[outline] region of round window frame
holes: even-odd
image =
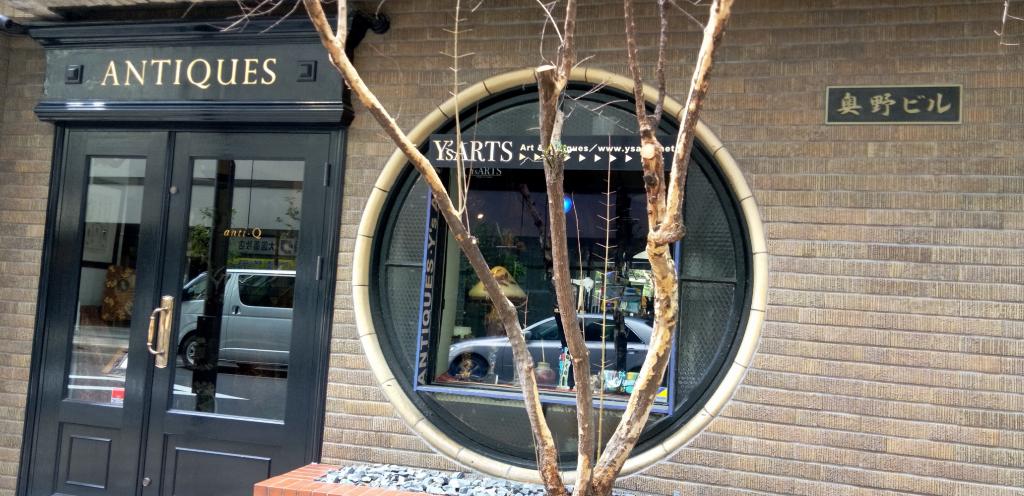
[[[409,160],[397,149],[386,163],[367,200],[357,231],[352,264],[352,289],[355,321],[360,341],[373,374],[380,384],[382,392],[411,430],[435,450],[461,464],[493,476],[526,482],[541,482],[536,470],[507,463],[459,444],[428,420],[407,395],[388,364],[375,328],[370,292],[374,239],[380,230],[381,216],[389,193],[398,184]],[[629,475],[655,464],[685,445],[716,417],[738,387],[752,360],[757,347],[765,316],[767,293],[767,252],[763,226],[756,202],[736,161],[720,141],[703,122],[698,121],[694,135],[704,146],[738,203],[750,248],[750,303],[737,350],[731,364],[700,411],[659,443],[640,453],[632,455],[625,463],[621,475]],[[523,69],[492,77],[472,85],[431,112],[407,134],[413,143],[421,143],[459,111],[506,90],[536,83],[533,69]],[[610,87],[630,93],[634,87],[631,79],[599,69],[578,67],[572,71],[569,80]],[[684,107],[673,98],[665,98],[665,113],[680,120]],[[656,101],[658,91],[646,85],[643,93],[648,102]],[[575,479],[575,470],[561,472],[567,483]]]

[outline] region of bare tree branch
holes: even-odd
[[[560,144],[561,130],[564,119],[561,103],[575,59],[576,0],[567,0],[564,23],[557,59],[557,66],[545,65],[538,67],[535,72],[538,84],[540,148],[543,153],[553,265],[552,278],[557,304],[557,316],[561,322],[575,375],[578,444],[577,449],[577,477],[573,492],[575,496],[589,495],[594,461],[593,394],[589,380],[590,370],[589,351],[576,313],[576,297],[572,289],[565,213],[561,206],[564,200],[564,170],[566,154]]]
[[[684,107],[680,130],[675,146],[667,203],[670,216],[663,225],[665,241],[670,242],[680,239],[683,234],[682,201],[685,188],[686,172],[697,124],[698,116],[709,87],[710,75],[716,50],[720,46],[726,24],[730,16],[733,0],[715,0],[710,7],[710,16],[704,34],[689,92]]]
[[[318,0],[303,0],[308,14],[330,56],[332,64],[338,69],[353,92],[419,173],[432,192],[434,205],[444,218],[453,237],[484,287],[509,338],[521,382],[527,414],[531,424],[540,475],[551,496],[563,496],[568,495],[558,472],[558,453],[543,413],[532,357],[526,347],[525,340],[515,307],[504,294],[483,257],[475,238],[471,236],[462,224],[458,213],[443,183],[432,165],[400,128],[371,90],[367,86],[345,53],[343,43],[335,35]]]
[[[575,43],[575,32],[577,4],[576,0],[567,0],[566,11],[563,30],[564,36],[561,49],[559,51],[559,60],[560,64],[559,73],[559,77],[567,81],[572,68],[576,60]]]
[[[692,22],[698,26],[702,29],[705,27],[703,23],[693,15],[677,4],[675,0],[668,0],[675,8]],[[702,2],[699,0],[691,0],[690,3],[694,5],[698,5]]]
[[[337,0],[337,14],[335,38],[342,40],[347,38],[348,21],[347,6],[347,0]],[[298,6],[298,1],[294,3]]]
[[[678,285],[671,245],[683,236],[682,209],[687,165],[698,118],[708,87],[709,76],[715,54],[730,16],[733,0],[714,0],[710,8],[711,14],[704,35],[679,132],[666,203],[662,201],[664,173],[661,146],[655,136],[651,120],[643,118],[644,97],[636,46],[636,35],[631,0],[624,0],[629,65],[634,81],[634,94],[637,99],[638,124],[640,128],[641,154],[647,198],[649,224],[646,250],[651,267],[654,286],[655,322],[646,357],[621,420],[600,457],[594,471],[593,486],[596,494],[607,494],[645,426],[671,356],[672,337],[676,330],[679,310]],[[659,58],[665,53],[659,49]]]
[[[459,43],[461,12],[461,0],[456,0],[453,29],[451,31],[453,43],[452,63],[453,82],[452,95],[455,100],[455,109],[461,108],[459,101],[460,90],[459,73],[460,56],[459,51]],[[457,207],[464,224],[469,229],[469,223],[466,211],[468,196],[468,184],[466,170],[461,153],[457,153],[455,170],[456,180]],[[456,143],[461,145],[462,139],[461,112],[454,112]]]
[[[656,81],[658,92],[658,98],[656,104],[653,118],[652,127],[656,129],[659,125],[662,117],[667,88],[665,69],[668,32],[668,17],[666,11],[666,0],[657,0],[659,18],[660,22],[658,44],[658,51],[656,67]]]
[[[634,9],[632,0],[624,0],[624,15],[626,27],[627,61],[634,85],[635,110],[641,142],[641,157],[644,167],[644,181],[647,198],[648,229],[652,232],[657,232],[664,217],[665,193],[663,147],[656,137],[654,127],[647,114],[645,98],[639,59]]]
[[[624,0],[628,64],[633,77],[649,223],[646,251],[651,265],[656,318],[648,352],[622,418],[603,452],[596,452],[589,352],[578,318],[570,270],[566,215],[563,209],[566,152],[560,142],[565,116],[561,108],[572,69],[576,66],[575,39],[577,0],[567,0],[564,22],[560,30],[552,12],[554,4],[537,0],[552,26],[561,41],[554,62],[535,69],[538,87],[540,148],[543,154],[550,237],[551,278],[557,303],[556,314],[562,326],[575,373],[578,434],[577,475],[573,496],[607,496],[647,421],[665,373],[678,320],[678,282],[670,246],[684,236],[682,213],[687,167],[699,113],[707,93],[710,70],[734,0],[713,0],[680,126],[672,168],[666,181],[663,147],[656,136],[666,97],[667,9],[669,3],[696,23],[696,19],[672,0],[657,0],[659,18],[658,55],[655,71],[658,93],[653,113],[648,113],[640,68],[633,0]],[[338,24],[332,29],[319,0],[302,0],[333,65],[387,135],[420,174],[431,191],[434,205],[446,222],[453,237],[485,289],[509,339],[531,426],[539,473],[549,496],[569,496],[558,469],[558,452],[544,415],[532,358],[527,348],[516,308],[502,292],[454,200],[431,163],[408,138],[359,75],[345,52],[344,38],[347,27],[347,1],[338,0]],[[460,57],[459,47],[461,0],[456,0],[452,70],[454,75],[452,92],[458,108]],[[235,23],[242,27],[249,18],[281,5],[284,0],[261,0],[247,8]],[[530,209],[537,227],[544,227],[536,209]],[[460,178],[457,188],[461,199],[468,186]],[[605,264],[609,258],[610,243],[605,240]],[[610,210],[606,204],[605,223],[610,222]],[[529,203],[529,192],[524,190],[521,195]],[[702,0],[685,0],[696,6]]]
[[[564,39],[557,22],[554,18],[550,8],[548,5],[544,4],[542,0],[536,0],[538,4],[546,15],[547,19],[545,24],[550,23],[553,27],[559,39],[560,43],[564,44]],[[549,5],[553,6],[554,2]]]
[[[1021,43],[1012,43],[1006,41],[1007,33],[1007,26],[1010,21],[1024,21],[1024,18],[1010,14],[1011,6],[1011,0],[1004,0],[1004,5],[1001,23],[1001,28],[995,32],[999,40],[1000,45],[1011,46],[1017,46]]]

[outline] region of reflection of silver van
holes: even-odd
[[[491,371],[490,356],[495,360],[494,371],[500,379],[509,381],[513,379],[514,360],[507,336],[497,336],[465,339],[452,344],[449,350],[449,374],[456,376],[465,367],[465,372],[476,381]],[[584,313],[579,315],[583,325],[585,339],[590,355],[591,373],[596,374],[601,372],[602,342],[606,348],[604,369],[614,369],[616,361],[614,319],[610,316],[597,313]],[[558,357],[563,349],[558,324],[552,316],[528,326],[523,331],[527,346],[535,362],[557,363]],[[626,346],[625,371],[638,371],[646,358],[649,343],[653,330],[651,322],[636,317],[625,317]]]
[[[222,312],[219,361],[240,364],[287,366],[291,336],[295,279],[295,271],[270,270],[229,269],[224,287],[224,302]],[[196,330],[198,318],[203,315],[207,288],[207,273],[202,273],[186,284],[182,292],[180,326],[178,336],[178,353],[187,368],[195,367],[196,349]]]

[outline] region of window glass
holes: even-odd
[[[194,279],[186,285],[182,294],[182,301],[192,301],[203,300],[205,297],[207,286],[206,274],[204,273]]]
[[[251,306],[283,308],[293,308],[294,277],[258,275],[240,275],[238,284],[240,300],[244,305]]]
[[[560,335],[557,323],[552,319],[534,325],[528,333],[528,340],[560,340]]]
[[[618,336],[622,336],[627,343],[633,343],[646,344],[646,341],[641,339],[634,330],[640,327],[648,327],[650,322],[637,319],[632,319],[623,322],[622,330],[618,329],[613,319],[607,319],[603,321],[599,320],[585,321],[584,332],[586,341],[603,341],[614,342]],[[650,331],[643,333],[649,337]]]
[[[567,215],[571,268],[587,345],[591,353],[591,369],[584,377],[593,384],[602,385],[609,398],[624,401],[645,358],[647,347],[625,325],[627,317],[640,325],[653,317],[652,290],[648,263],[644,255],[646,224],[644,192],[639,171],[613,173],[611,190],[606,170],[567,170],[565,184],[567,201],[562,207]],[[555,296],[551,285],[550,248],[547,232],[548,204],[542,171],[535,169],[507,169],[494,176],[475,175],[466,202],[470,228],[504,293],[516,307],[524,330],[532,335],[537,328],[545,339],[531,339],[527,347],[537,365],[537,381],[546,392],[570,396],[581,375],[572,369],[563,333],[555,318]],[[477,276],[450,239],[445,250],[435,254],[443,271],[427,275],[442,282],[445,305],[432,337],[440,344],[433,348],[435,368],[423,385],[436,384],[497,391],[518,390],[518,379],[508,338]],[[668,382],[657,403],[668,405]],[[433,236],[444,233],[441,225]],[[607,328],[599,323],[607,317]]]
[[[294,278],[300,226],[305,162],[282,160],[238,160],[195,158],[191,162],[192,173],[187,246],[177,339],[178,358],[174,374],[173,409],[279,420],[284,416],[293,321]]]
[[[136,158],[94,157],[90,159],[80,265],[77,311],[66,397],[73,400],[121,406],[125,397],[125,379],[131,322],[134,314],[136,273],[146,160]]]
[[[476,287],[479,282],[431,206],[426,186],[411,169],[390,193],[373,249],[372,307],[382,349],[400,384],[424,415],[461,445],[530,467],[536,454],[527,442],[530,432],[505,331],[496,323],[488,300]],[[645,257],[646,199],[639,169],[613,171],[609,196],[607,170],[570,168],[565,175],[571,272],[593,366],[589,372],[605,427],[618,423],[634,370],[642,363],[651,332],[652,293],[649,265]],[[680,277],[681,332],[675,337],[672,360],[657,404],[637,448],[642,452],[700,410],[701,402],[733,352],[747,292],[748,258],[738,204],[701,144],[696,141],[689,168],[684,213],[688,236],[675,249]],[[554,297],[545,260],[543,234],[547,228],[547,198],[541,169],[474,170],[465,203],[470,229],[514,305],[527,336],[528,349],[541,370],[544,407],[562,461],[569,467],[576,457],[574,370],[564,375],[564,337],[554,314]],[[636,136],[631,97],[609,90],[579,87],[569,91],[564,136]],[[536,137],[537,97],[532,87],[514,89],[475,105],[461,117],[464,135]],[[675,134],[672,122],[664,122],[659,132],[668,137]],[[441,175],[455,185],[449,169],[441,168]],[[438,129],[435,134],[451,135],[451,126]],[[602,432],[606,439],[614,429],[609,426]]]

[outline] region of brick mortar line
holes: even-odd
[[[807,376],[844,380],[858,380],[870,383],[890,384],[929,387],[942,387],[955,391],[985,392],[985,394],[1004,395],[1020,395],[1019,392],[1010,391],[999,389],[988,389],[942,386],[912,382],[905,382],[863,379],[846,375],[824,375],[796,372],[774,368],[760,368],[751,369],[766,372],[789,374],[801,374]],[[924,367],[909,367],[897,365],[885,365],[863,362],[853,362],[848,361],[844,363],[887,368],[916,370],[925,369]],[[998,374],[968,371],[946,371],[952,373],[971,376],[973,375],[986,376],[1005,377],[1009,374]],[[796,358],[791,355],[781,355],[769,353],[760,353],[759,356],[789,359]],[[835,363],[835,360],[815,358],[799,357],[805,360],[813,360],[822,362]],[[934,405],[939,408],[944,405]],[[978,427],[982,428],[995,428],[993,427]]]
[[[752,442],[770,442],[788,445],[805,447],[814,450],[821,448],[860,453],[877,456],[933,461],[937,463],[945,463],[984,468],[996,471],[1010,469],[1017,471],[1023,471],[1018,467],[995,465],[990,465],[937,458],[925,456],[885,452],[853,447],[821,444],[739,435],[721,432],[709,432],[708,434],[748,440]],[[830,463],[806,461],[801,461],[805,463],[818,464],[829,467],[843,467],[861,469],[867,471],[874,471],[948,480],[957,480],[902,472],[894,472],[881,469],[867,469],[860,466],[847,465],[840,463]],[[730,452],[712,448],[703,448],[688,447],[683,449],[703,450],[727,454],[737,454],[750,456],[769,457],[775,456],[796,461],[802,460],[792,458],[788,458],[783,455],[761,455],[745,452]],[[793,427],[795,425],[760,420],[756,421],[742,418],[724,417],[733,420],[756,423],[766,423],[779,426]],[[867,433],[876,436],[914,441],[930,441],[913,438],[880,435]],[[975,484],[992,485],[999,487],[1009,487],[996,484],[978,482]],[[958,444],[962,446],[974,446],[961,443],[944,443],[948,444]],[[669,459],[667,463],[679,463]],[[1002,449],[1006,451],[1018,451],[1011,449]],[[841,429],[827,429],[831,431],[836,431]],[[851,432],[858,435],[863,433]],[[841,431],[850,433],[851,431]]]
[[[1009,236],[1016,235],[1024,235],[1024,230],[1020,229],[963,228],[953,228],[937,227],[914,225],[902,230],[902,234],[911,231],[925,231],[921,234],[940,234],[944,233],[965,234],[1005,234]],[[789,221],[769,221],[764,224],[781,227],[790,226],[805,226],[809,224],[825,225],[833,228],[834,224],[810,223],[804,223]],[[1001,247],[999,246],[979,245],[952,245],[941,242],[936,242],[925,246],[953,247],[960,246],[975,248]],[[770,191],[812,191],[824,193],[840,193],[857,192],[846,190],[754,190],[759,192]],[[903,243],[892,241],[885,243],[895,244],[901,246],[907,246],[924,245],[921,243]],[[854,231],[867,231],[867,228],[854,225]],[[785,238],[768,238],[771,239],[803,239],[790,236]],[[839,240],[851,242],[862,243],[869,241],[849,240]],[[1024,194],[1012,193],[1014,194],[1003,194],[999,195],[1020,195],[1024,200]],[[921,193],[930,193],[923,190]],[[891,209],[897,211],[902,209]]]
[[[792,496],[794,495],[783,493],[779,493],[762,489],[753,490],[739,487],[711,484],[680,479],[669,479],[664,477],[653,475],[645,475],[643,473],[630,476],[626,480],[635,477],[641,480],[666,481],[682,487],[684,489],[690,487],[705,488],[738,492],[754,496],[766,495],[775,496]],[[630,491],[625,486],[623,490]],[[706,493],[696,493],[700,495]]]
[[[893,180],[892,175],[881,174],[877,172],[864,173],[848,172],[799,172],[779,174],[759,174],[755,172],[749,172],[754,176],[763,175],[769,177],[785,179],[794,178],[828,177],[849,178],[868,178],[882,180],[886,179]],[[919,173],[911,174],[899,174],[899,178],[915,179],[922,178],[939,180],[943,178],[965,179],[969,180],[976,179],[1005,179],[1010,178],[1021,181],[1021,175],[995,174],[929,174]],[[934,193],[963,193],[960,191],[937,191]],[[1006,193],[1024,195],[1024,191]],[[852,190],[855,191],[874,192],[874,190]],[[836,142],[823,140],[817,142]],[[905,190],[892,190],[891,191],[901,192]],[[800,144],[795,141],[790,144]],[[806,191],[818,191],[809,189]]]
[[[982,303],[989,303],[997,305],[1016,305],[1024,308],[1024,301],[1006,301],[986,299],[981,300],[962,298],[946,298],[930,296],[907,296],[883,294],[848,292],[817,289],[780,288],[771,283],[769,285],[769,293],[788,292],[804,294],[809,294],[834,295],[838,297],[844,295],[855,295],[869,297],[873,297],[884,296],[895,301],[949,303],[957,302]],[[967,317],[962,315],[930,314],[923,314],[905,311],[900,314],[913,315],[928,315],[958,317]],[[771,300],[771,294],[769,294],[769,300]],[[878,311],[876,310],[865,310],[868,311]],[[824,307],[827,309],[832,307]]]
[[[768,438],[722,432],[710,432],[702,433],[702,436],[711,436],[732,439],[739,439],[754,443],[769,442],[792,446],[800,446],[815,450],[822,448],[832,450],[867,454],[873,456],[932,461],[938,463],[945,463],[972,466],[995,470],[1013,469],[1019,471],[1024,471],[1021,467],[998,465],[991,465],[900,453],[894,453],[847,446],[838,446]],[[923,441],[962,446],[989,450],[1018,451],[1012,448],[1005,448],[982,446],[975,445],[968,443],[946,442],[898,436],[891,436],[873,433],[860,433],[881,437],[914,441]],[[719,449],[689,445],[683,449],[716,451],[726,453]],[[769,421],[762,421],[770,424],[780,426],[808,428],[809,427]],[[759,420],[738,417],[722,417],[727,419],[748,422],[763,422]],[[810,409],[791,407],[790,409],[804,411],[810,413],[821,413]],[[849,466],[841,464],[824,464],[831,466]],[[947,424],[937,424],[943,428]],[[748,402],[741,403],[756,405]],[[668,463],[675,463],[668,459]],[[823,462],[809,462],[813,463],[825,463]],[[861,415],[847,414],[853,416]],[[829,428],[828,430],[839,430]]]
[[[765,351],[759,350],[758,354],[762,354],[793,358],[807,358],[831,361],[841,363],[857,363],[890,366],[910,369],[933,370],[939,370],[952,372],[991,375],[1002,377],[1009,375],[1006,373],[999,373],[978,371],[974,370],[954,369],[932,366],[909,365],[863,361],[852,360],[837,358],[826,358],[819,356],[808,356]],[[819,342],[797,339],[766,337],[762,340],[770,340],[786,343],[801,343],[848,346],[877,350],[903,350],[904,348],[881,346],[868,346],[826,342]],[[949,352],[935,351],[936,355],[964,355],[965,359],[973,356],[994,356],[959,352]],[[993,357],[1002,359],[1006,358],[1019,361],[1024,361],[1021,357],[995,356]],[[1011,394],[1023,394],[1021,393],[1007,393]]]
[[[744,495],[753,496],[769,495],[770,496],[793,496],[792,494],[780,493],[763,489],[752,489],[730,485],[722,485],[727,483],[718,484],[679,479],[669,479],[664,477],[651,475],[638,475],[634,477],[642,477],[646,480],[674,482],[678,486],[685,490],[690,488],[705,489],[705,492],[689,493],[685,493],[681,492],[680,494],[699,494],[703,495],[710,494],[719,494],[717,493],[707,493],[706,489],[722,490]],[[630,490],[624,486],[623,490]]]
[[[837,208],[863,210],[878,209],[878,207],[857,207],[826,205],[817,205],[813,206],[782,203],[773,203],[761,198],[768,193],[831,193],[835,191],[809,190],[773,190],[759,189],[754,191],[755,198],[759,198],[760,207],[783,207],[790,206],[798,208]],[[932,211],[941,212],[990,213],[1017,213],[1020,211],[1014,209],[1000,210],[956,208],[936,208]],[[956,197],[971,199],[971,197],[980,197],[985,198],[1006,196],[1005,194],[985,193],[957,193]],[[927,195],[929,192],[891,192],[890,197],[895,197],[915,195]],[[914,209],[906,207],[895,207],[889,210],[905,211]],[[857,193],[854,191],[842,191],[842,193]],[[867,196],[870,192],[860,192]],[[950,193],[938,193],[945,195],[950,195]],[[940,245],[927,245],[931,246],[942,246]]]
[[[1019,417],[1024,415],[1018,411],[1008,411],[983,408],[940,404],[906,400],[873,397],[865,395],[861,396],[824,392],[800,390],[774,386],[766,386],[756,385],[744,382],[740,386],[752,389],[774,391],[782,391],[824,397],[844,398],[852,400],[870,400],[910,406],[918,406],[922,405],[939,408],[945,408],[970,412],[986,413]],[[922,441],[934,442],[940,444],[960,444],[951,442],[933,441],[925,439],[907,438]],[[990,427],[997,430],[1010,430],[1009,428],[999,427]],[[761,405],[772,406],[776,404],[766,402]],[[813,378],[820,379],[820,376],[804,375]],[[956,427],[962,424],[942,424]],[[731,401],[743,401],[734,397]],[[827,410],[811,410],[810,411],[822,412]],[[848,431],[852,433],[858,433],[855,431]],[[989,447],[987,449],[999,449]]]
[[[989,283],[983,282],[939,280],[922,280],[906,278],[856,275],[791,272],[779,270],[772,271],[773,279],[772,288],[782,288],[773,277],[777,275],[833,278],[844,281],[880,281],[891,282],[895,284],[924,285],[936,285],[973,286],[965,289],[981,289],[985,288],[1004,289],[1015,289],[1020,290],[1022,284],[1018,283],[993,282]],[[960,299],[970,301],[983,301],[1000,302],[1004,300],[982,299],[978,300],[966,296],[958,298],[948,298],[952,299]],[[1009,300],[1010,303],[1024,303],[1024,300]],[[832,291],[839,293],[855,293],[852,291]],[[868,295],[879,295],[875,293],[858,293]],[[916,295],[908,297],[918,297]]]
[[[797,463],[826,468],[831,467],[840,467],[870,474],[878,473],[883,474],[894,474],[940,482],[946,482],[971,486],[983,486],[983,488],[1014,489],[1013,487],[994,483],[977,482],[953,479],[938,476],[934,476],[863,467],[840,464],[833,464],[795,459],[783,455],[771,456],[740,452],[742,453],[727,452],[714,449],[707,449],[707,451],[733,456],[737,455],[760,459],[766,459],[779,458]],[[842,485],[896,491],[907,494],[919,494],[917,493],[908,493],[903,489],[878,485],[868,486],[862,486],[852,483],[835,483]],[[830,482],[824,479],[810,479],[798,476],[791,476],[795,479],[811,480],[825,482]],[[680,465],[693,466],[706,466],[696,463],[676,463]],[[927,495],[943,493],[919,493]],[[743,470],[736,470],[740,472],[746,472]]]
[[[856,346],[875,349],[890,349],[916,351],[927,351],[939,353],[952,353],[964,355],[985,356],[1000,358],[1019,358],[1024,359],[1024,355],[1003,355],[991,353],[980,353],[965,351],[928,348],[921,348],[883,344],[836,341],[823,340],[819,341],[764,334],[762,338],[779,340],[850,346]],[[957,336],[961,338],[965,336],[946,333],[929,333],[921,331],[901,331],[881,330],[863,326],[813,325],[809,327],[819,328],[823,327],[838,331],[858,329],[866,329],[881,333],[890,334],[894,332],[909,334],[916,334],[922,337],[943,336]],[[1021,338],[985,337],[972,335],[967,337],[995,341],[1009,341],[1013,344]],[[991,343],[995,344],[1005,344],[1003,343]],[[783,322],[771,321],[777,323]],[[983,374],[984,372],[977,372]]]
[[[804,221],[789,218],[776,220],[771,218],[774,214],[764,215],[762,220],[764,224],[777,224],[782,223],[798,225],[837,226],[846,225],[869,228],[912,228],[923,227],[923,224],[893,223],[873,222],[869,220],[842,220],[830,221],[817,219]],[[1000,229],[969,226],[926,226],[936,229],[941,229],[953,231],[960,230],[978,230],[982,229],[995,230],[1002,232],[1024,232],[1024,228],[1004,228]],[[778,205],[762,205],[765,210],[770,209],[791,208]],[[896,209],[888,212],[903,213],[901,212],[915,213],[910,211]],[[812,210],[814,207],[794,207],[803,210]],[[846,209],[843,207],[829,209],[834,210]],[[884,210],[870,209],[879,212]],[[1005,214],[1013,214],[1006,210]]]
[[[772,271],[773,281],[770,289],[800,290],[800,287],[789,287],[779,285],[776,275],[834,278],[840,281],[856,281],[873,280],[891,282],[895,284],[922,285],[936,285],[943,284],[969,286],[977,286],[963,289],[1016,289],[1020,292],[1020,284],[1006,283],[993,283],[959,282],[931,280],[917,280],[867,276],[839,275]],[[935,297],[897,293],[864,293],[856,291],[842,291],[837,289],[820,291],[838,294],[845,294],[871,296],[894,296],[908,298],[938,298]],[[995,299],[991,297],[980,297],[962,296],[958,297],[939,298],[957,301],[985,302],[996,303],[1024,303],[1024,298],[1013,300]],[[805,291],[817,291],[809,289]]]
[[[775,187],[759,187],[755,184],[752,188],[755,194],[769,192],[791,192],[850,193],[882,194],[891,193],[913,194],[918,193],[929,193],[949,195],[951,194],[963,196],[974,195],[1024,196],[1024,191],[982,192],[971,192],[951,190],[919,189],[893,189],[889,190],[881,189],[876,190],[870,189],[848,189],[833,188],[827,189],[809,188],[798,188],[786,189]],[[749,173],[756,180],[760,176],[778,178],[785,178],[786,174],[771,174]],[[797,206],[793,208],[812,208],[814,207]],[[919,209],[896,209],[899,210],[911,210],[922,211]],[[825,175],[812,176],[809,177],[825,177]],[[748,160],[745,156],[737,159]],[[838,207],[840,208],[853,209],[852,207]],[[1007,212],[1015,213],[1019,211],[1012,210]],[[900,175],[896,178],[911,176]],[[890,182],[894,178],[890,177]],[[863,208],[866,210],[871,208]]]
[[[885,315],[900,315],[909,317],[936,318],[967,319],[1004,322],[1011,319],[996,317],[987,317],[967,315],[954,315],[901,311],[889,311],[873,309],[846,308],[830,307],[811,307],[781,303],[773,303],[769,294],[769,310],[773,307],[806,309],[826,311],[843,311],[867,313]],[[998,305],[1012,305],[1024,308],[1024,305],[1020,304],[989,302]],[[810,293],[821,293],[817,291],[806,291]],[[935,299],[941,302],[947,300]],[[770,291],[775,288],[769,287]],[[963,300],[951,300],[954,301],[965,301]],[[966,300],[973,303],[973,300]],[[793,291],[791,290],[781,290],[784,291]]]
[[[845,324],[841,325],[828,323],[800,322],[788,320],[781,320],[769,318],[766,322],[773,323],[779,323],[799,325],[804,325],[814,327],[820,326],[841,328],[860,329],[865,329],[882,332],[928,333],[933,335],[986,338],[1009,339],[1022,339],[1022,338],[1002,336],[986,335],[976,335],[939,331],[925,331],[903,328],[884,328],[862,325]],[[803,307],[780,305],[776,304],[771,307],[780,308],[806,309],[810,307]],[[979,320],[996,320],[1003,323],[1006,319],[976,319]],[[955,318],[958,320],[975,320],[970,318],[961,319]],[[872,312],[862,312],[865,313],[874,313]]]
[[[1024,248],[991,247],[987,246],[971,246],[940,244],[910,244],[888,242],[866,241],[803,239],[789,237],[781,238],[767,238],[767,243],[778,242],[792,242],[804,245],[813,244],[818,244],[830,247],[836,246],[849,247],[861,247],[887,249],[891,248],[906,249],[927,249],[948,251],[953,250],[965,250],[978,249],[1005,252],[1015,255],[1019,254],[1024,255]],[[963,262],[953,262],[937,261],[921,262],[909,260],[905,261],[880,258],[849,258],[823,257],[822,259],[891,262],[924,263],[935,265],[974,266],[992,266],[1016,268],[1021,268],[1019,264],[1007,264],[1003,265],[988,263],[981,263],[975,264]],[[799,257],[800,258],[820,259],[816,256]],[[780,254],[783,256],[796,257],[795,255]],[[769,255],[775,255],[769,247]]]
[[[879,488],[854,484],[833,482],[817,479],[811,479],[795,475],[791,476],[785,476],[754,471],[750,471],[719,467],[714,467],[689,463],[684,463],[670,462],[679,467],[691,467],[731,473],[745,474],[764,478],[775,479],[783,482],[788,481],[801,481],[816,486],[822,485],[829,486],[850,487],[860,489],[866,489],[878,491]],[[927,493],[912,493],[899,490],[895,490],[883,489],[884,491],[899,495],[924,496],[934,496]],[[744,486],[728,485],[735,479],[730,479],[725,482],[726,487],[734,487],[745,490]],[[682,480],[681,482],[685,484],[689,480]],[[751,490],[761,491],[761,489],[753,489]]]
[[[1018,452],[1024,448],[1019,448],[978,444],[967,442],[916,438],[908,436],[901,436],[897,434],[885,434],[874,432],[854,431],[842,430],[847,433],[870,435],[887,438],[927,442],[987,450]],[[832,411],[789,405],[767,404],[733,398],[732,402],[758,407],[775,408],[804,412],[818,415],[825,413],[855,418],[860,418],[864,417],[885,420],[893,420],[893,418],[879,415],[874,415],[867,413],[856,413]],[[886,455],[928,459],[990,467],[1000,467],[1024,470],[1024,467],[1001,465],[989,465],[915,455],[883,452],[851,447],[838,447],[821,445],[837,449],[848,449]],[[946,429],[952,427],[1001,432],[1006,429],[991,427],[983,427],[969,426],[925,420],[898,418],[899,423],[923,424],[942,429]],[[813,426],[770,421],[763,422],[792,427],[832,431],[841,430],[831,427]],[[730,416],[723,413],[722,418],[752,422],[762,422],[762,420],[735,416]],[[728,433],[709,432],[708,434],[736,437],[749,437],[753,439],[764,439],[755,437]],[[772,389],[767,387],[748,385],[747,387],[763,389]],[[775,440],[779,442],[791,442],[789,441]],[[809,394],[823,394],[821,393],[805,393]]]

